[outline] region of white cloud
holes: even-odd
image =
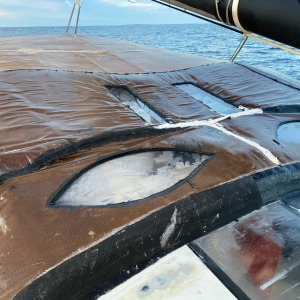
[[[0,16],[6,16],[10,15],[10,12],[2,10],[0,10]]]
[[[8,1],[6,0],[0,0],[0,4],[2,4],[2,6],[6,6],[6,8],[11,7],[19,9],[33,9],[33,11],[36,11],[40,9],[42,10],[46,10],[52,12],[57,12],[65,7],[66,2],[71,2],[67,0],[66,0],[64,4],[62,1],[52,0],[33,0],[29,1],[19,0],[15,0],[8,3]]]
[[[16,13],[5,10],[0,10],[0,16],[5,18],[9,18],[13,19],[16,18],[17,14],[16,16]]]
[[[144,3],[139,0],[100,0],[100,2],[102,2],[120,7],[131,7],[148,8],[157,8],[158,6],[157,4],[153,3]]]
[[[73,7],[73,3],[71,1],[67,0],[65,0],[65,4],[69,7],[72,8]]]

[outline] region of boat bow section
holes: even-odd
[[[1,143],[0,166],[0,252],[1,256],[0,275],[1,299],[50,299],[95,297],[106,292],[169,252],[195,239],[203,236],[267,204],[297,193],[300,179],[299,164],[300,160],[299,145],[298,130],[300,91],[299,86],[279,77],[241,65],[145,47],[125,42],[118,43],[109,39],[65,36],[55,36],[48,45],[42,44],[48,37],[7,39],[8,44],[3,43],[0,58]]]

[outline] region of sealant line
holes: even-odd
[[[204,126],[209,126],[218,123],[227,119],[231,119],[243,116],[259,114],[260,114],[264,113],[262,109],[253,109],[249,110],[246,110],[239,112],[227,115],[214,119],[205,120],[197,121],[191,121],[178,123],[170,124],[169,123],[158,125],[154,128],[158,129],[162,129],[181,128],[193,127]]]
[[[254,147],[262,153],[265,157],[276,165],[280,165],[278,158],[272,154],[269,150],[263,147],[257,143],[239,135],[232,132],[224,128],[219,122],[226,120],[249,115],[261,114],[264,112],[260,109],[251,109],[228,115],[215,119],[196,121],[185,122],[172,124],[168,124],[168,123],[156,126],[155,127],[156,129],[179,128],[197,127],[206,126],[214,128],[226,134],[234,137],[237,139]]]
[[[220,124],[215,124],[213,127],[211,124],[211,127],[216,128],[216,129],[221,131],[228,135],[235,137],[237,139],[254,147],[264,154],[264,156],[274,163],[274,164],[279,165],[280,165],[280,163],[277,157],[276,157],[267,149],[261,146],[257,143],[255,142],[238,135],[226,129]]]

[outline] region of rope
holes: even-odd
[[[244,35],[238,46],[230,59],[230,62],[233,62],[242,49],[246,42],[248,38],[248,36]]]
[[[232,0],[229,0],[226,7],[226,24],[229,25],[230,25],[229,14],[229,7],[231,3]]]
[[[215,3],[217,15],[219,19],[221,22],[227,24],[225,25],[230,25],[229,14],[229,7],[231,3],[232,0],[228,0],[226,7],[226,21],[224,22],[220,15],[219,8],[219,3],[223,1],[224,0],[215,0]]]
[[[252,34],[248,32],[246,32],[243,34],[249,37],[262,42],[273,46],[290,52],[295,54],[300,55],[300,51],[295,48],[285,46],[280,44],[264,38],[261,38]]]
[[[215,0],[215,3],[217,15],[219,20],[223,23],[225,23],[221,17],[219,11],[219,3],[223,0]]]

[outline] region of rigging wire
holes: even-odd
[[[244,35],[238,46],[235,51],[231,57],[229,61],[232,62],[233,62],[242,49],[246,42],[248,38],[248,36]]]
[[[83,4],[83,2],[84,0],[81,1],[81,5],[80,2],[80,0],[78,0],[78,12],[77,19],[76,23],[75,34],[77,34],[78,23],[79,21],[80,11]]]
[[[300,55],[300,51],[297,49],[292,47],[288,47],[282,44],[280,44],[271,40],[257,36],[248,32],[244,32],[244,35],[249,37],[251,38],[259,41],[270,45],[287,51],[295,54]]]
[[[81,3],[80,0],[73,0],[73,6],[69,20],[67,28],[65,33],[68,34],[69,29],[73,16],[74,10],[77,4],[78,6],[78,10],[77,19],[76,23],[75,34],[77,33],[78,24],[79,20],[80,10],[83,4],[84,0],[81,0]]]

